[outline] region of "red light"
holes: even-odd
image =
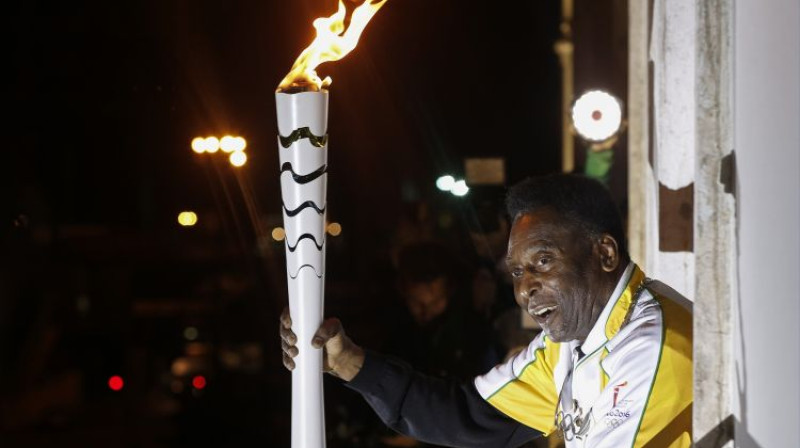
[[[114,391],[119,391],[123,388],[124,384],[122,377],[116,375],[109,378],[108,383],[109,388]]]
[[[207,383],[205,377],[201,375],[197,375],[199,376],[195,376],[192,380],[192,386],[196,389],[201,390],[205,388]]]

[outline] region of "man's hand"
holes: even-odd
[[[323,348],[323,357],[324,371],[342,379],[346,381],[352,380],[360,370],[364,361],[364,352],[362,348],[355,344],[346,335],[339,319],[335,318],[329,318],[322,323],[312,339],[311,344],[314,348]],[[297,338],[291,328],[292,323],[288,306],[283,311],[280,318],[280,332],[284,366],[289,370],[293,370],[295,366],[293,358],[298,355]]]

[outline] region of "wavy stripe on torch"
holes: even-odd
[[[280,177],[281,191],[284,203],[287,209],[294,209],[304,202],[310,201],[317,205],[317,209],[325,206],[326,200],[327,173],[324,173],[315,179],[304,184],[295,183],[291,173],[287,172],[283,172]]]
[[[313,171],[307,174],[302,175],[295,172],[291,163],[290,162],[286,162],[282,164],[281,170],[281,174],[284,172],[290,172],[292,176],[294,181],[299,184],[305,184],[310,182],[316,179],[321,176],[327,172],[327,165],[324,165]]]
[[[293,275],[289,272],[289,277],[292,279],[296,279],[299,275],[301,270],[305,268],[309,268],[314,271],[316,277],[318,278],[322,278],[323,276],[322,274],[318,273],[315,267],[310,264],[304,264],[298,268],[297,272]]]
[[[328,152],[327,147],[319,148],[312,146],[306,139],[295,143],[289,148],[281,148],[279,144],[279,160],[280,164],[290,163],[297,174],[306,174],[312,170],[328,164]]]
[[[314,202],[310,201],[306,201],[296,208],[291,210],[287,208],[285,203],[283,203],[283,207],[284,211],[289,217],[293,217],[297,215],[304,210],[308,208],[312,208],[319,214],[323,214],[325,211],[325,207],[319,208]]]
[[[303,240],[311,240],[314,244],[317,249],[321,251],[325,242],[323,239],[322,243],[317,242],[316,237],[309,233],[305,233],[298,238],[294,246],[289,243],[288,238],[286,241],[287,247],[290,252],[295,252],[302,241]]]
[[[307,139],[312,145],[318,148],[324,148],[327,144],[328,136],[327,134],[320,136],[314,135],[308,127],[302,127],[293,131],[290,135],[286,137],[279,135],[279,139],[280,145],[284,148],[289,148],[294,143],[303,139]]]

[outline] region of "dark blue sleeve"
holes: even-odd
[[[465,384],[423,375],[415,371],[404,363],[372,352],[367,352],[363,366],[357,376],[346,385],[361,394],[389,428],[427,443],[457,447],[516,447],[542,434],[510,418],[494,408],[481,397],[471,381]]]

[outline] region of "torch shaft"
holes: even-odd
[[[327,170],[327,114],[328,96],[327,91],[276,94],[279,135],[278,140],[281,169],[281,189],[283,202],[288,286],[290,311],[299,351],[292,376],[292,448],[325,448],[324,399],[322,381],[322,351],[311,346],[311,340],[322,321],[324,304],[325,242]]]

